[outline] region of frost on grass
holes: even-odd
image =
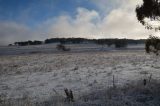
[[[120,104],[133,106],[137,106],[135,105],[141,106],[141,104],[157,106],[158,102],[158,96],[156,97],[154,92],[154,96],[150,96],[153,93],[149,93],[149,96],[147,98],[143,98],[143,93],[136,93],[142,89],[151,90],[150,86],[143,87],[139,86],[141,89],[137,89],[139,88],[131,85],[130,82],[140,80],[139,84],[145,78],[147,79],[152,73],[152,77],[159,81],[160,77],[159,66],[160,62],[158,58],[154,58],[150,55],[145,54],[144,51],[112,51],[110,52],[89,52],[75,53],[47,54],[43,54],[39,53],[35,54],[20,55],[16,55],[0,56],[0,94],[2,97],[0,101],[9,101],[7,103],[13,104],[13,106],[19,106],[14,104],[21,102],[25,104],[27,102],[32,103],[29,105],[48,106],[67,106],[72,104],[76,106],[89,106],[87,105],[96,106],[107,106],[116,106]],[[65,96],[64,87],[72,90],[75,98],[75,102],[71,103],[65,103]],[[113,85],[112,80],[113,74],[115,77],[115,85],[117,86],[116,90],[109,87]],[[122,85],[126,86],[125,88],[132,88],[129,90],[123,90],[128,92],[126,93],[122,92]],[[155,92],[158,86],[155,84],[155,88],[151,86]],[[55,94],[53,90],[54,88],[60,95]],[[133,87],[127,87],[128,84]],[[153,83],[154,86],[154,80]]]
[[[87,103],[91,105],[92,104],[97,104],[94,106],[159,106],[160,104],[160,95],[159,97],[160,91],[160,82],[156,80],[152,80],[152,81],[145,86],[144,87],[143,81],[133,82],[129,84],[123,86],[115,87],[117,88],[110,87],[103,90],[98,90],[100,91],[94,90],[91,92],[82,96],[81,99]]]
[[[1,104],[0,106],[21,106],[23,103],[23,106],[159,106],[160,104],[160,95],[159,97],[160,91],[160,82],[157,80],[153,80],[153,79],[145,85],[144,86],[143,81],[133,82],[129,84],[121,86],[112,87],[112,86],[101,90],[93,89],[89,92],[86,92],[80,95],[76,98],[74,102],[72,101],[65,101],[65,97],[64,97],[60,95],[55,96],[55,95],[45,99],[46,100],[33,101],[27,96],[22,96],[24,97],[20,99],[16,99],[4,100],[6,99],[1,100]]]

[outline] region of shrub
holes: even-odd
[[[118,39],[116,40],[115,41],[115,47],[118,48],[122,48],[127,47],[127,43],[128,44],[126,39]]]
[[[61,44],[58,44],[56,48],[58,49],[56,50],[63,51],[70,51],[70,48],[66,48],[65,45]]]
[[[145,45],[145,49],[147,53],[153,52],[154,53],[158,55],[158,51],[160,50],[160,38],[155,36],[150,35],[150,37],[146,40]]]

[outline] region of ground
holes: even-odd
[[[26,95],[34,101],[42,101],[50,97],[58,95],[64,97],[65,97],[64,88],[72,89],[75,99],[79,98],[84,94],[91,92],[95,90],[100,91],[113,86],[113,76],[114,78],[114,82],[115,86],[123,86],[131,83],[137,81],[143,81],[144,78],[148,80],[151,75],[153,79],[160,80],[160,70],[159,64],[160,62],[157,56],[146,54],[143,49],[138,49],[130,50],[103,50],[99,51],[99,50],[92,52],[87,51],[83,52],[66,52],[44,53],[32,52],[25,54],[4,55],[4,54],[0,56],[0,95],[5,96],[4,98],[10,99],[12,98],[17,99],[22,98]]]

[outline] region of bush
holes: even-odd
[[[126,39],[119,39],[115,40],[115,47],[118,48],[122,48],[127,47],[128,44]]]
[[[65,45],[61,44],[58,44],[56,48],[58,49],[56,50],[63,51],[70,51],[70,48],[66,48]]]
[[[151,36],[150,34],[150,37],[146,40],[145,45],[145,49],[147,53],[153,52],[154,53],[158,55],[158,53],[160,49],[160,38],[155,36]]]

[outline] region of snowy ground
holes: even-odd
[[[75,98],[77,98],[82,94],[92,91],[93,89],[100,90],[112,86],[113,82],[113,75],[115,78],[115,85],[125,85],[133,81],[140,80],[147,78],[152,74],[152,78],[159,80],[160,78],[160,65],[159,67],[160,61],[155,56],[146,54],[143,49],[136,49],[132,50],[114,50],[87,52],[88,51],[83,52],[79,52],[49,53],[30,53],[18,55],[4,55],[4,54],[0,56],[0,95],[4,95],[8,98],[21,98],[25,95],[27,95],[34,100],[42,100],[55,95],[55,91],[60,95],[64,96],[64,88],[72,89],[74,94]]]

